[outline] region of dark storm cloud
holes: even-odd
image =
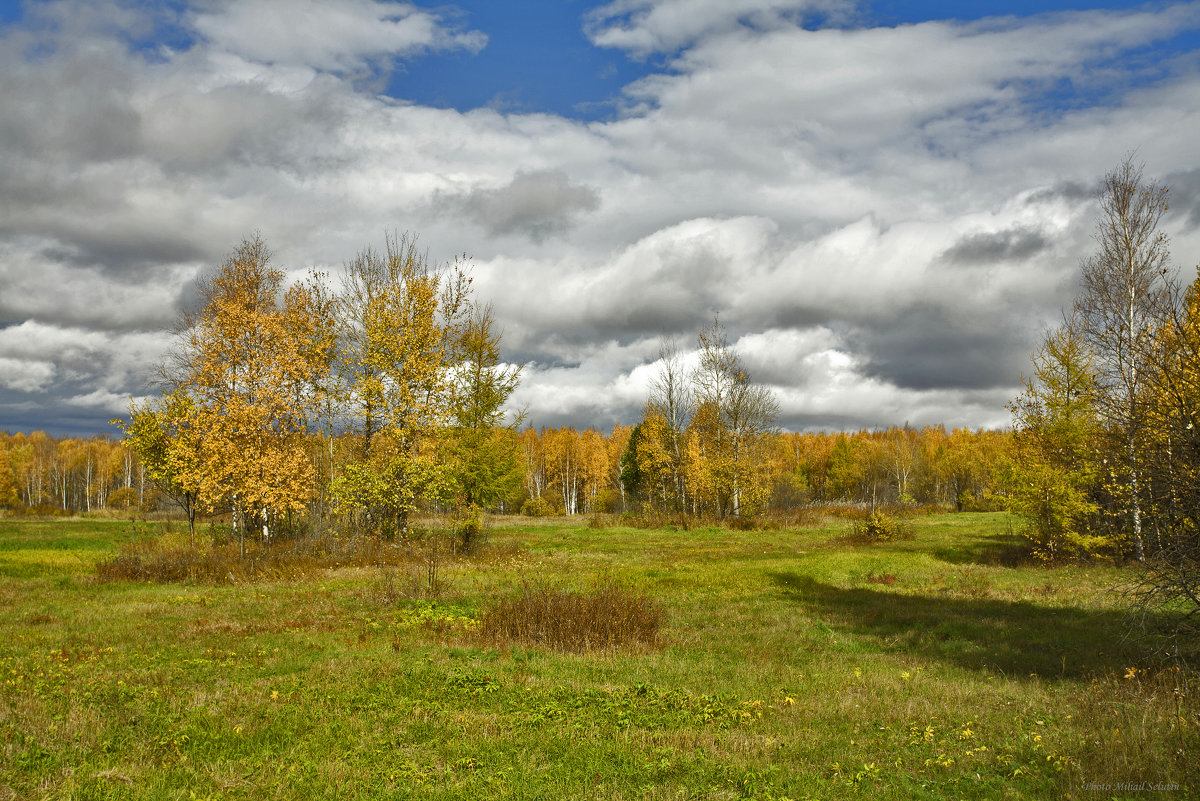
[[[753,318],[754,328],[746,330],[759,330],[765,328],[792,328],[801,329],[828,325],[837,319],[836,311],[828,307],[805,304],[802,298],[792,298],[784,297],[777,307],[758,310],[758,315]],[[730,329],[738,333],[743,332],[735,320],[730,320]]]
[[[136,154],[140,148],[139,117],[130,102],[134,81],[120,50],[114,43],[92,42],[92,46],[58,51],[40,62],[37,69],[28,69],[24,49],[18,40],[0,38],[0,93],[4,98],[4,112],[0,117],[0,142],[6,155],[5,164],[11,168],[12,159],[32,158],[39,159],[49,154],[69,162],[114,160]]]
[[[1163,183],[1169,188],[1168,201],[1170,205],[1169,216],[1180,217],[1189,230],[1200,228],[1200,168],[1187,171],[1174,173],[1168,176]]]
[[[886,425],[878,421],[864,421],[852,415],[826,414],[781,414],[777,424],[781,429],[789,431],[852,431],[864,428],[872,428]],[[902,421],[893,424],[900,425]]]
[[[55,243],[44,248],[42,255],[49,260],[73,266],[100,269],[120,281],[142,281],[162,273],[164,265],[198,261],[209,256],[208,250],[176,233],[157,230],[126,230],[107,228],[86,230],[48,227],[38,232],[55,237]]]
[[[499,188],[478,190],[455,201],[471,217],[493,235],[517,233],[538,241],[568,229],[581,213],[595,210],[599,205],[599,196],[594,189],[580,184],[572,183],[568,175],[560,170],[541,170],[532,172],[519,171],[509,184]]]
[[[950,263],[968,265],[992,264],[1003,261],[1019,261],[1028,259],[1051,247],[1052,243],[1039,231],[1031,228],[1018,227],[996,232],[972,234],[961,239],[942,254],[941,259]]]
[[[850,334],[848,338],[854,350],[865,355],[864,372],[869,376],[887,381],[901,388],[918,390],[937,389],[960,389],[983,390],[1011,385],[1027,364],[1028,333],[1003,316],[980,315],[970,319],[958,318],[939,308],[931,306],[915,306],[888,321],[880,321],[870,328],[862,327]]]

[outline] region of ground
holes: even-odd
[[[1200,722],[1187,673],[1149,658],[1147,641],[1126,637],[1129,619],[1113,586],[1129,574],[1115,565],[1040,565],[1015,562],[1013,523],[1005,514],[943,514],[912,520],[913,539],[873,545],[852,542],[845,522],[830,518],[802,528],[759,531],[592,528],[580,520],[504,521],[493,529],[484,555],[441,562],[442,595],[422,598],[427,568],[341,567],[286,581],[230,584],[99,582],[94,566],[131,540],[158,537],[162,525],[113,520],[0,521],[0,798],[547,798],[640,799],[1181,798],[1194,796]],[[476,621],[483,608],[530,582],[585,590],[601,580],[615,581],[662,604],[666,616],[657,643],[601,652],[562,653],[537,644],[484,641]]]

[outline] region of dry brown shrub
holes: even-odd
[[[382,565],[407,565],[419,557],[414,548],[365,536],[349,537],[323,537],[277,542],[269,546],[247,540],[244,557],[238,543],[232,541],[190,544],[186,535],[168,534],[155,538],[142,538],[122,546],[118,554],[97,564],[96,574],[99,581],[135,581],[165,583],[188,581],[209,584],[220,584],[295,579],[313,575],[332,568]]]
[[[724,522],[726,527],[735,531],[775,531],[781,528],[780,520],[766,516],[730,516]]]
[[[480,635],[486,641],[501,644],[512,642],[546,646],[558,650],[578,652],[599,649],[610,649],[634,644],[653,645],[665,616],[662,607],[650,598],[633,593],[610,580],[596,582],[590,592],[582,593],[551,587],[525,584],[520,595],[498,601],[480,614]]]

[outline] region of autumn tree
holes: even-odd
[[[415,236],[387,236],[384,254],[367,248],[348,264],[340,308],[341,371],[347,396],[346,413],[360,437],[360,454],[335,481],[333,491],[341,507],[360,510],[372,524],[391,528],[398,538],[407,535],[408,517],[422,497],[447,498],[453,487],[452,472],[438,452],[438,435],[454,420],[453,367],[468,307],[470,281],[461,260],[441,267],[431,266],[426,256],[417,250]]]
[[[1141,561],[1145,554],[1142,525],[1143,483],[1139,452],[1144,424],[1143,387],[1154,337],[1169,315],[1167,277],[1169,257],[1168,241],[1157,225],[1167,209],[1167,187],[1143,178],[1143,166],[1134,163],[1131,156],[1103,178],[1100,200],[1101,215],[1094,235],[1098,249],[1083,262],[1083,289],[1077,304],[1082,335],[1094,358],[1097,407],[1110,438],[1108,457],[1121,467],[1120,486],[1134,558]]]
[[[580,435],[576,429],[565,427],[558,429],[543,429],[542,436],[549,488],[557,491],[564,513],[568,515],[576,515],[583,474],[583,455],[581,450]]]
[[[669,499],[676,512],[684,510],[687,504],[685,478],[685,446],[684,441],[685,431],[694,411],[694,394],[690,379],[681,353],[674,339],[670,339],[660,347],[657,373],[651,378],[646,418],[655,417],[654,432],[663,440],[654,447],[665,451],[671,478]],[[645,430],[643,437],[651,433]]]
[[[653,508],[663,508],[677,500],[674,478],[675,461],[671,446],[672,435],[669,422],[656,407],[648,406],[642,421],[632,429],[624,452],[620,458],[621,469],[620,478],[625,494],[636,502],[644,503]],[[685,462],[679,466],[686,471],[687,466]]]
[[[177,390],[189,396],[192,404],[187,423],[200,436],[199,458],[183,467],[178,479],[181,486],[192,488],[210,509],[227,502],[233,509],[240,537],[251,520],[260,524],[264,541],[269,539],[272,516],[303,510],[314,489],[314,472],[303,445],[310,418],[323,402],[309,390],[319,385],[319,373],[327,362],[329,343],[313,334],[328,327],[311,320],[314,307],[308,286],[285,286],[284,273],[270,265],[270,252],[259,237],[245,240],[202,288],[203,306],[188,322],[177,364]]]
[[[1039,554],[1046,558],[1092,552],[1111,543],[1096,532],[1094,520],[1099,508],[1094,501],[1094,489],[1101,476],[1096,447],[1102,432],[1097,415],[1097,374],[1094,360],[1076,318],[1070,318],[1048,336],[1033,356],[1034,375],[1025,380],[1025,392],[1010,405],[1016,430],[1015,453],[1009,508],[1028,522],[1028,534]]]
[[[696,405],[688,435],[689,487],[700,494],[722,520],[729,515],[738,516],[762,507],[769,492],[769,484],[757,452],[761,437],[773,431],[779,407],[769,388],[753,383],[718,319],[699,334],[699,361],[692,374],[692,388]]]
[[[505,405],[520,382],[521,366],[502,364],[500,353],[500,334],[496,329],[491,306],[474,305],[461,330],[452,378],[453,423],[446,439],[457,488],[466,506],[493,506],[514,495],[523,480],[516,430],[525,416],[521,413],[510,417]]]
[[[10,462],[7,443],[2,443],[0,447],[0,508],[11,509],[16,507],[20,502],[16,477]]]
[[[137,454],[140,463],[156,488],[179,506],[188,520],[190,541],[194,544],[196,514],[199,507],[201,449],[203,438],[193,398],[185,390],[177,389],[169,394],[138,404],[131,404],[129,421],[122,423],[126,440]]]
[[[1153,355],[1144,378],[1144,419],[1146,427],[1140,438],[1147,520],[1153,546],[1144,570],[1136,575],[1131,593],[1136,608],[1147,615],[1161,616],[1162,611],[1176,613],[1176,645],[1192,648],[1200,631],[1200,267],[1195,278],[1184,290],[1178,290],[1170,322],[1159,331]]]

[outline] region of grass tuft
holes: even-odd
[[[660,605],[651,599],[631,592],[610,580],[596,582],[590,593],[580,593],[544,586],[524,585],[520,595],[501,600],[484,610],[480,616],[480,633],[484,640],[500,644],[512,642],[543,645],[558,650],[579,652],[598,649],[610,649],[633,644],[654,645],[665,615]]]

